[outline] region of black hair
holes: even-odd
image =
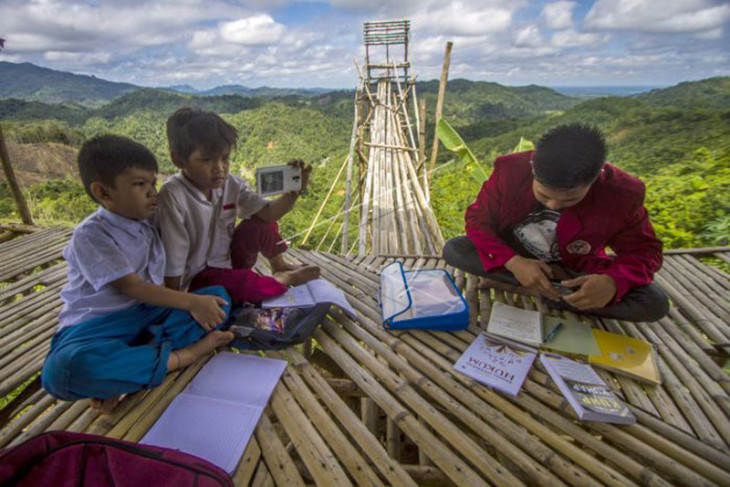
[[[606,158],[607,150],[605,138],[602,132],[596,127],[581,123],[572,123],[555,127],[542,136],[537,143],[536,152],[533,159],[533,167],[536,179],[541,183],[551,188],[563,190],[575,188],[592,184],[600,173]]]
[[[168,118],[166,131],[170,150],[185,161],[198,147],[210,153],[217,153],[234,148],[239,135],[235,128],[216,113],[194,108],[186,107],[178,110]]]
[[[81,179],[87,194],[96,200],[91,191],[92,182],[98,182],[116,189],[115,180],[119,175],[129,168],[139,168],[158,173],[158,164],[152,152],[143,145],[131,139],[115,135],[101,135],[93,138],[84,143],[79,152],[77,160]]]

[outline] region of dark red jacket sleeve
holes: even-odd
[[[466,234],[474,244],[486,272],[501,267],[517,253],[499,238],[497,232],[500,213],[500,208],[504,185],[500,161],[498,160],[490,177],[482,186],[475,202],[468,207],[465,214]]]
[[[617,292],[612,302],[617,302],[634,287],[650,284],[653,280],[654,273],[660,269],[663,261],[662,248],[662,243],[656,236],[642,201],[628,215],[626,227],[606,241],[610,248],[615,252],[616,256],[606,268],[597,272],[609,275],[613,278],[617,285]]]

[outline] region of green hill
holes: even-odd
[[[654,90],[636,97],[641,100],[654,106],[665,107],[674,107],[694,109],[703,108],[701,109],[717,110],[730,109],[730,77],[716,77],[698,81],[681,83],[667,89]]]
[[[92,76],[80,75],[44,68],[28,63],[17,63],[0,62],[0,98],[16,98],[25,100],[52,103],[66,102],[70,101],[93,105],[110,100],[128,92],[138,89],[135,85],[124,83],[117,83],[104,80]]]

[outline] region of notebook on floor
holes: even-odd
[[[230,473],[234,471],[254,431],[260,417],[287,364],[283,361],[255,356],[224,352],[216,355],[200,370],[183,392],[178,395],[139,443],[176,449],[205,459]]]

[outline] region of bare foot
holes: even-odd
[[[285,254],[281,253],[269,259],[270,267],[273,274],[290,271],[294,271],[308,265],[304,264],[292,264],[288,262],[284,259],[284,255]]]
[[[288,286],[294,286],[302,284],[320,277],[320,269],[318,266],[310,265],[304,265],[306,266],[296,268],[293,270],[274,273],[273,276],[276,280]]]
[[[100,414],[110,414],[117,405],[121,402],[125,395],[120,396],[106,399],[92,398],[89,400],[91,408],[95,411]]]
[[[187,366],[210,353],[218,347],[228,344],[234,337],[233,333],[226,331],[214,330],[204,336],[201,340],[187,347],[173,351],[169,356],[167,370],[170,372],[179,368]]]

